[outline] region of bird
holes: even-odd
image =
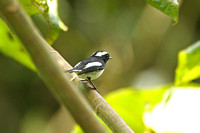
[[[82,61],[81,61],[75,65],[72,69],[71,69],[64,72],[72,73],[74,73],[73,72],[77,74],[79,78],[81,78],[89,82],[96,91],[99,92],[96,87],[91,80],[94,80],[98,78],[103,73],[106,66],[107,61],[110,59],[112,59],[112,57],[110,57],[109,53],[105,51],[96,51],[88,58]]]

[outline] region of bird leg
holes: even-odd
[[[96,87],[91,80],[91,77],[87,77],[88,81],[90,84],[91,85],[93,86],[93,90],[94,89],[99,93],[98,89]]]

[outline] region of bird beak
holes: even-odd
[[[112,59],[112,57],[109,57],[109,59]]]

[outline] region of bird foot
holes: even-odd
[[[80,81],[84,82],[88,82],[92,87],[91,89],[96,90],[100,95],[100,93],[96,87],[90,79],[91,78],[86,78],[88,79],[81,79]]]
[[[86,78],[89,80],[86,80],[90,83],[91,87],[92,85],[94,90],[96,90],[100,95],[100,93],[96,87],[91,80],[91,78],[89,77]]]

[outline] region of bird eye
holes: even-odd
[[[109,55],[106,55],[106,58],[109,59]]]

